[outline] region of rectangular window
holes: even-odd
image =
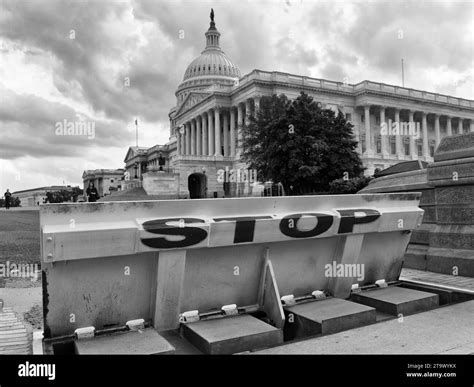
[[[365,138],[363,137],[360,138],[361,150],[363,154],[366,150]]]
[[[418,144],[417,149],[418,147],[418,156],[422,156],[423,154],[423,148],[422,144]]]
[[[409,143],[405,143],[404,146],[405,151],[405,155],[408,156],[410,155],[410,145]]]
[[[375,116],[375,119],[376,125],[380,125],[380,117],[379,116]]]
[[[379,138],[378,137],[376,145],[377,153],[381,154],[379,153],[383,152],[381,150],[381,139]]]
[[[390,144],[391,154],[396,154],[396,146],[395,141],[390,141]]]
[[[361,114],[360,119],[361,123],[364,123],[364,114]]]
[[[434,157],[435,148],[432,144],[430,147],[430,156],[433,157]]]
[[[351,121],[352,120],[351,115],[351,113],[347,113],[345,114],[346,118],[346,121]]]

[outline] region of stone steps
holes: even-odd
[[[6,308],[0,309],[0,355],[5,355],[32,354],[32,334],[26,328],[12,308]]]

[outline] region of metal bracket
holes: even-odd
[[[360,293],[361,291],[361,287],[360,289],[359,284],[353,284],[351,287],[351,293]]]
[[[137,331],[145,328],[145,320],[143,319],[134,319],[136,320],[131,320],[126,322],[126,326],[127,326],[129,330],[133,331]]]
[[[385,280],[386,279],[380,279],[375,282],[375,285],[381,288],[385,288],[389,286],[388,285]]]
[[[316,290],[311,293],[313,297],[317,299],[318,300],[325,299],[327,297],[324,291],[318,290]]]
[[[294,295],[290,294],[292,295],[286,295],[281,297],[281,300],[284,306],[292,306],[296,304],[296,301]]]
[[[229,304],[231,305],[226,305],[222,306],[221,310],[223,311],[226,316],[238,315],[238,309],[236,304]]]
[[[85,339],[92,338],[95,336],[95,327],[91,326],[89,327],[85,327],[76,329],[74,333],[75,336],[77,340],[81,340]]]
[[[200,320],[199,311],[197,310],[193,310],[191,311],[183,312],[183,313],[179,315],[179,322],[183,323],[188,322],[193,322],[198,321]]]

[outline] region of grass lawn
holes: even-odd
[[[40,263],[40,244],[39,221],[39,211],[33,210],[2,210],[0,213],[0,264],[9,261],[12,263]]]

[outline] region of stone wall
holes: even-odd
[[[414,268],[448,274],[474,277],[474,133],[445,137],[441,142],[435,154],[433,163],[429,164],[426,170],[400,173],[376,179],[360,193],[422,191],[420,206],[425,210],[423,222],[420,228],[414,231],[405,258],[405,267]]]
[[[148,195],[161,195],[169,197],[170,195],[178,197],[179,178],[179,174],[172,173],[158,172],[148,172],[143,174],[143,178],[142,185],[144,189]]]

